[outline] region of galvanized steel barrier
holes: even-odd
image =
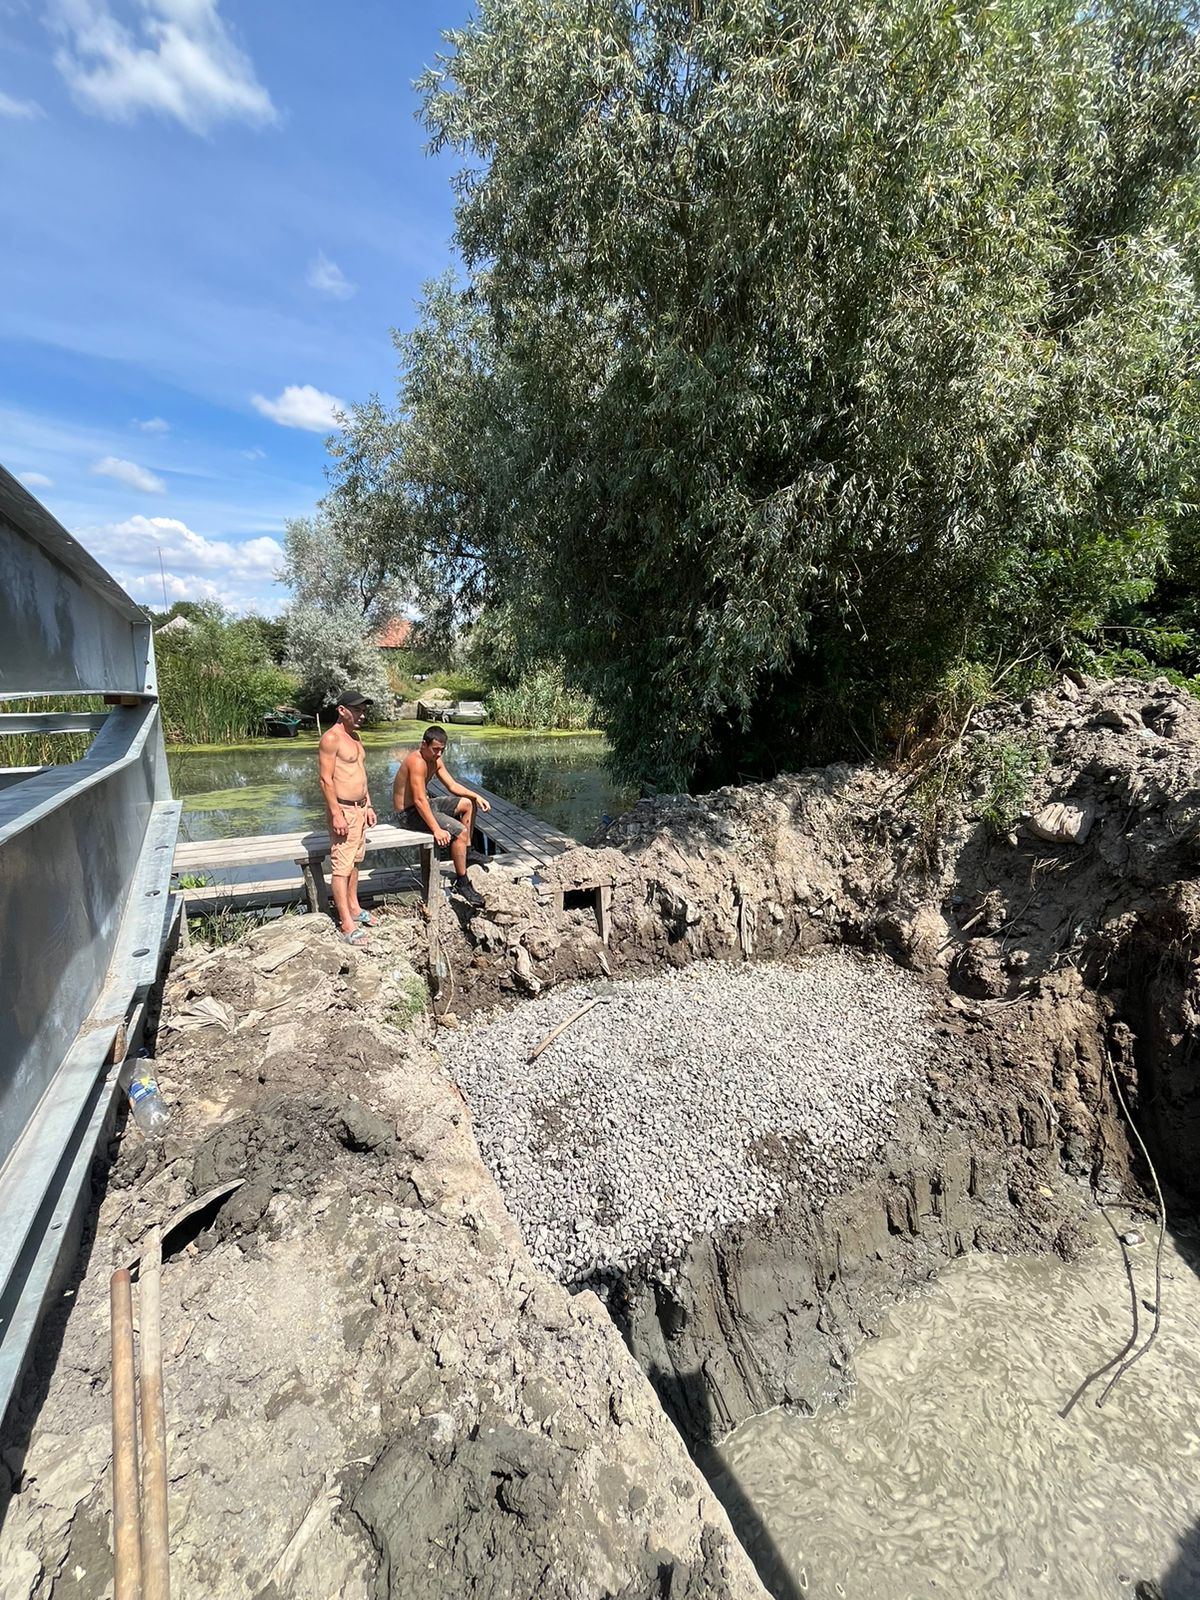
[[[144,613],[104,570],[12,476],[0,466],[0,734],[92,732],[95,736],[83,758],[71,764],[0,770],[0,1417],[19,1381],[42,1311],[73,1251],[90,1199],[89,1171],[115,1097],[125,1029],[156,979],[169,924],[170,872],[180,809],[170,796],[157,694],[152,629]],[[108,711],[3,712],[2,704],[30,696],[105,696]]]

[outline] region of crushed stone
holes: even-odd
[[[887,961],[829,948],[806,962],[740,968],[715,962],[622,983],[569,986],[439,1038],[445,1060],[472,1110],[478,1144],[537,1265],[565,1283],[596,1282],[638,1264],[666,1277],[696,1234],[773,1213],[787,1190],[801,1184],[812,1197],[826,1196],[879,1156],[894,1127],[897,1100],[908,1094],[932,1047],[930,994],[919,981]],[[597,993],[606,996],[531,1063],[526,1058],[544,1036]]]

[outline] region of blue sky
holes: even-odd
[[[451,265],[451,160],[428,157],[412,83],[470,11],[470,0],[360,0],[335,6],[330,0],[0,0],[0,458],[142,603],[161,606],[160,547],[169,599],[215,598],[237,609],[277,610],[287,597],[273,580],[286,518],[308,513],[323,490],[324,444],[334,404],[395,393],[390,328],[410,326],[421,285]]]

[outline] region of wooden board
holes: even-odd
[[[308,858],[318,862],[329,854],[329,836],[324,830],[178,843],[173,863],[175,873],[211,873]],[[576,841],[485,789],[477,790],[492,806],[490,813],[477,812],[476,828],[506,860],[506,864],[535,868],[576,845]],[[430,845],[429,834],[381,822],[367,831],[367,851],[419,848]],[[227,885],[214,896],[226,901],[233,889],[240,899],[262,885]],[[434,794],[448,794],[436,779],[429,787]],[[207,891],[188,891],[190,906],[197,903],[190,897]]]
[[[291,905],[304,900],[306,892],[302,879],[298,875],[294,879],[216,883],[202,888],[179,891],[188,915],[195,916],[220,909],[229,910]],[[408,868],[366,868],[359,873],[359,894],[373,898],[382,894],[421,891],[420,871],[416,866]]]
[[[173,863],[175,872],[191,872],[215,870],[223,866],[263,865],[278,861],[295,861],[304,856],[322,857],[328,854],[330,843],[328,833],[311,831],[304,833],[266,835],[179,843],[176,848]],[[386,824],[378,824],[367,832],[367,851],[394,848],[418,848],[429,844],[429,834]]]

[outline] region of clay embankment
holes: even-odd
[[[284,924],[172,974],[158,1054],[177,1118],[161,1152],[127,1135],[108,1179],[87,1272],[24,1421],[4,1460],[16,1490],[0,1540],[0,1581],[18,1596],[102,1594],[107,1571],[107,1275],[154,1223],[222,1180],[246,1180],[169,1263],[164,1277],[176,1594],[690,1596],[761,1593],[725,1523],[594,1295],[569,1296],[535,1268],[479,1158],[467,1112],[418,1031],[398,954],[414,924],[397,915],[370,960],[345,951],[322,925]],[[928,1045],[904,1096],[878,1090],[879,1136],[855,1159],[817,1167],[801,1141],[755,1144],[753,1194],[766,1202],[682,1241],[649,1218],[643,1247],[594,1277],[635,1354],[686,1431],[705,1437],[778,1400],[810,1403],[839,1389],[855,1342],[903,1286],[967,1247],[1073,1249],[1090,1179],[1116,1190],[1128,1182],[1126,1139],[1107,1087],[1107,1058],[1146,1121],[1150,1088],[1169,1158],[1169,1125],[1195,1115],[1190,1044],[1195,928],[1190,887],[1200,804],[1195,769],[1200,720],[1192,703],[1156,686],[1064,686],[1035,705],[983,718],[971,737],[979,751],[1030,736],[1045,750],[1027,804],[1078,803],[1092,819],[1082,842],[1048,842],[1024,826],[996,840],[975,816],[987,784],[942,819],[936,847],[900,779],[838,767],[687,801],[646,803],[611,829],[605,847],[563,857],[539,888],[492,873],[475,875],[487,905],[450,939],[461,1015],[579,978],[649,975],[708,956],[739,963],[853,944],[902,962],[923,988]],[[611,888],[611,939],[605,948],[585,897],[597,883]],[[547,1163],[568,1160],[561,1108],[544,1121]],[[230,1013],[198,1028],[196,999],[223,1001]],[[559,1259],[560,1275],[578,1283],[581,1262]]]
[[[570,1296],[534,1269],[478,1155],[466,1110],[427,1044],[422,991],[401,953],[415,919],[390,916],[369,959],[338,945],[325,918],[283,919],[240,945],[177,964],[167,988],[157,1062],[174,1120],[162,1146],[148,1146],[129,1125],[108,1175],[85,1275],[61,1311],[4,1445],[5,1524],[0,1532],[0,1590],[8,1600],[111,1594],[107,1282],[111,1269],[134,1255],[150,1224],[234,1178],[243,1185],[174,1241],[163,1279],[173,1595],[179,1600],[253,1596],[510,1600],[517,1595],[559,1600],[754,1597],[764,1593],[716,1502],[595,1296]]]

